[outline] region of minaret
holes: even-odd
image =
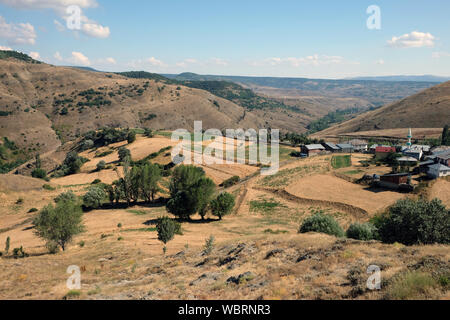
[[[412,144],[412,130],[413,129],[409,128],[408,137],[407,135],[408,140],[407,145],[408,148],[411,148]]]

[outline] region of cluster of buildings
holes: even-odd
[[[415,167],[416,173],[425,173],[429,178],[434,179],[441,177],[450,176],[450,148],[443,147],[433,148],[428,145],[418,145],[412,144],[412,130],[409,129],[406,145],[393,146],[378,144],[369,145],[367,141],[359,139],[355,139],[351,140],[346,143],[337,143],[326,142],[319,144],[304,145],[301,147],[302,157],[308,157],[331,153],[352,153],[357,152],[374,154],[377,160],[382,160],[393,154],[397,154],[396,160],[399,165],[403,167]],[[409,173],[389,175],[385,179],[393,180],[393,183],[400,184],[404,183],[404,180],[408,178]]]

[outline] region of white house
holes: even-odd
[[[437,163],[439,164],[436,164],[429,166],[428,167],[427,175],[431,178],[436,179],[440,177],[450,176],[450,167],[448,167],[444,165]]]

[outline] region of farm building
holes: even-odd
[[[445,155],[440,155],[436,157],[436,162],[442,164],[446,166],[450,166],[450,153]]]
[[[408,180],[409,174],[407,173],[401,173],[397,174],[389,174],[381,176],[380,179],[379,185],[383,187],[395,189],[398,189],[400,185],[404,185],[408,184]]]
[[[411,148],[407,149],[406,149],[403,151],[402,152],[403,155],[408,157],[412,157],[420,161],[423,155],[423,153],[422,149],[418,149]]]
[[[368,142],[364,140],[356,139],[354,139],[350,141],[349,140],[348,144],[352,145],[355,152],[364,152],[368,151]]]
[[[405,156],[397,159],[397,162],[402,166],[413,166],[417,165],[418,161],[416,158],[412,157]]]
[[[379,159],[385,159],[389,154],[397,152],[395,147],[377,147],[375,151],[376,158]]]
[[[333,153],[340,152],[341,149],[335,144],[334,143],[326,142],[322,144],[325,149],[326,150]]]
[[[348,144],[337,144],[337,148],[338,147],[340,148],[340,152],[343,153],[353,153],[354,150],[352,145]]]
[[[390,148],[391,146],[379,144],[374,144],[369,147],[369,152],[373,154],[375,154],[376,150],[377,147],[381,147]]]
[[[439,164],[436,164],[428,166],[428,170],[427,173],[428,177],[433,178],[431,179],[436,179],[440,177],[443,177],[450,176],[450,167],[448,167],[442,164],[438,163]]]
[[[325,151],[325,148],[320,144],[312,144],[310,145],[303,145],[301,149],[302,153],[306,154],[309,156],[314,156],[319,154]]]

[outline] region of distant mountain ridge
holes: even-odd
[[[394,103],[375,110],[364,113],[352,119],[333,126],[318,133],[317,136],[333,136],[351,133],[378,130],[402,128],[441,128],[450,123],[450,81],[437,85]]]
[[[391,76],[376,76],[360,77],[346,78],[342,80],[352,80],[375,81],[391,81],[395,82],[402,81],[406,81],[429,82],[436,82],[440,83],[448,81],[450,81],[450,77],[445,77],[430,75],[395,75]]]

